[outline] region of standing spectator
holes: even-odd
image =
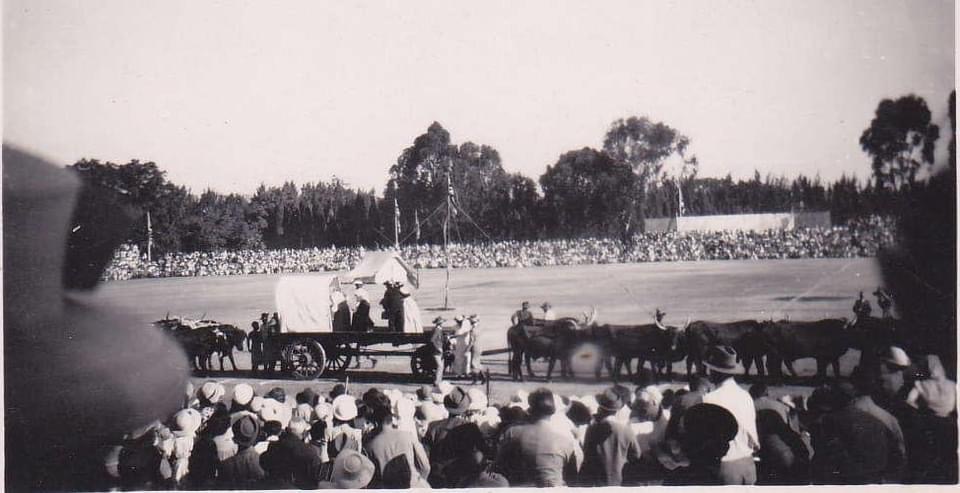
[[[878,286],[876,290],[873,294],[877,300],[877,304],[881,310],[882,314],[882,318],[891,318],[892,298],[882,287]]]
[[[610,388],[597,396],[599,407],[594,423],[587,428],[584,443],[584,460],[580,475],[581,482],[586,486],[621,486],[624,465],[628,462],[637,462],[640,457],[640,450],[634,434],[628,425],[617,419],[617,414],[624,406],[620,396]]]
[[[370,317],[370,311],[369,294],[361,281],[354,281],[355,291],[355,295],[357,302],[351,325],[352,330],[356,332],[368,332],[373,330],[374,324]]]
[[[528,398],[531,423],[512,426],[503,433],[496,461],[498,471],[504,474],[512,486],[564,487],[570,479],[574,478],[580,466],[577,453],[578,445],[572,434],[558,432],[550,420],[556,409],[553,393],[549,389],[541,388],[531,393]]]
[[[899,481],[902,477],[906,463],[905,444],[901,429],[895,419],[876,405],[869,396],[876,385],[876,377],[863,368],[857,368],[852,376],[853,384],[844,382],[840,384],[834,411],[828,413],[821,418],[814,439],[814,454],[812,468],[814,482],[818,484],[873,484]]]
[[[400,456],[405,456],[410,474],[410,486],[416,488],[429,488],[429,484],[426,479],[430,473],[431,466],[425,450],[415,435],[406,431],[400,430],[393,426],[392,408],[389,398],[381,392],[370,396],[367,404],[370,408],[371,417],[374,427],[368,439],[363,447],[365,455],[371,459],[375,466],[375,484],[381,481],[387,465]]]
[[[760,445],[760,458],[758,484],[785,485],[805,484],[809,482],[809,452],[799,433],[799,429],[794,429],[791,425],[791,415],[789,407],[781,401],[769,397],[766,386],[758,383],[749,388],[757,411],[757,428]]]
[[[738,431],[721,463],[720,472],[724,484],[751,485],[756,483],[756,467],[753,456],[754,451],[760,446],[756,429],[756,413],[753,401],[749,393],[738,386],[734,375],[743,372],[743,367],[737,360],[735,351],[727,346],[714,346],[708,352],[704,364],[710,371],[710,380],[717,388],[703,396],[703,403],[718,405],[728,410],[736,419],[738,426]]]
[[[457,324],[457,328],[453,334],[454,346],[454,353],[453,372],[455,376],[461,377],[465,377],[470,367],[471,351],[470,353],[471,336],[473,332],[473,325],[471,321],[462,315],[457,315],[454,320]]]
[[[439,465],[446,459],[450,457],[450,453],[445,449],[446,445],[445,440],[449,431],[461,425],[469,422],[464,415],[470,405],[470,398],[460,386],[453,388],[443,399],[444,407],[448,413],[448,417],[434,422],[429,426],[424,437],[424,443],[428,450],[431,463]]]
[[[238,453],[224,461],[221,465],[218,477],[218,485],[225,489],[251,489],[266,476],[259,463],[260,455],[253,447],[257,440],[260,430],[259,422],[251,416],[243,416],[232,425],[234,443],[238,445]]]
[[[434,327],[430,342],[431,347],[430,350],[435,362],[436,370],[434,380],[434,385],[439,386],[442,381],[445,368],[444,353],[447,342],[446,336],[444,332],[443,325],[446,321],[443,317],[439,316],[433,320]]]
[[[725,407],[704,403],[692,407],[684,413],[681,426],[681,447],[685,456],[689,458],[689,466],[677,468],[666,477],[665,484],[672,486],[699,486],[728,484],[722,472],[722,459],[728,452],[738,431],[737,419]]]
[[[266,364],[264,360],[264,334],[258,321],[255,321],[251,323],[252,330],[247,339],[247,343],[248,349],[251,353],[251,360],[252,370],[256,371],[260,369],[261,366],[265,368]]]
[[[361,430],[354,427],[354,421],[357,417],[358,411],[355,398],[347,394],[341,394],[334,399],[332,405],[332,426],[327,433],[327,447],[329,459],[334,461],[344,450],[360,450],[362,438]]]
[[[484,372],[483,366],[480,359],[482,354],[482,347],[479,342],[479,318],[475,313],[467,317],[470,323],[469,346],[469,372],[472,378],[472,383],[476,383],[479,378],[481,383],[485,383],[486,379]]]

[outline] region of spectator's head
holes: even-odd
[[[259,331],[260,329],[260,325],[259,321],[253,321],[251,325],[253,331]]]
[[[598,420],[617,413],[624,405],[621,396],[613,389],[608,389],[597,395],[596,398],[599,406],[596,416]]]
[[[738,425],[733,415],[723,407],[711,404],[697,404],[686,411],[682,418],[681,448],[690,460],[691,464],[717,464],[729,449],[729,443],[736,435],[738,431]]]
[[[704,360],[704,364],[709,370],[710,379],[713,383],[718,384],[732,377],[743,372],[742,364],[737,359],[737,352],[731,347],[722,345],[720,346],[714,346],[709,349]]]
[[[346,387],[343,383],[339,383],[334,385],[334,386],[329,393],[329,398],[332,400],[337,398],[337,397],[346,393]]]
[[[286,399],[286,393],[284,389],[280,387],[273,387],[265,396],[265,398],[274,400],[280,403],[285,403]]]
[[[523,301],[521,306],[523,310],[528,310],[530,306],[530,303],[527,301]]]
[[[377,426],[382,426],[392,421],[392,404],[388,396],[381,392],[369,395],[369,398],[365,399],[365,403],[369,410],[369,419]]]
[[[711,384],[709,379],[701,375],[695,375],[690,377],[689,383],[689,387],[691,391],[696,392],[708,392],[711,388]]]
[[[297,438],[297,439],[302,441],[305,438],[311,427],[309,423],[303,419],[297,418],[292,419],[287,427],[287,431]]]
[[[312,407],[316,405],[319,401],[319,397],[316,393],[312,388],[307,387],[302,391],[296,394],[295,398],[297,404],[307,404]]]
[[[420,386],[416,392],[417,399],[420,401],[432,401],[432,396],[431,398],[432,390],[432,386],[424,384]]]
[[[556,407],[554,395],[548,388],[540,388],[529,394],[528,400],[530,417],[534,420],[538,420],[551,417],[556,411]]]
[[[568,407],[566,415],[576,426],[589,425],[592,421],[591,413],[587,406],[578,400],[571,402],[570,406]]]
[[[278,421],[266,421],[263,427],[264,434],[268,437],[274,436],[275,437],[279,437],[283,430],[283,425]]]
[[[769,393],[766,385],[762,383],[754,383],[749,389],[749,393],[753,399],[757,399],[768,396]]]
[[[449,414],[452,416],[461,415],[470,407],[470,398],[464,390],[458,386],[449,392],[444,398],[444,406]]]
[[[197,393],[197,397],[200,402],[201,406],[206,406],[213,405],[220,402],[225,393],[225,389],[223,385],[213,381],[208,381],[201,386]]]
[[[335,423],[349,423],[357,417],[358,413],[358,409],[356,401],[353,397],[345,394],[342,394],[333,400],[332,407],[332,415]]]
[[[665,389],[662,394],[661,407],[664,409],[671,409],[676,398],[677,394],[673,389]]]
[[[336,488],[341,489],[361,489],[366,487],[370,482],[375,472],[375,467],[371,460],[354,450],[346,449],[341,452],[334,461],[331,476],[331,481]]]
[[[241,449],[249,447],[256,443],[259,437],[260,431],[260,426],[258,421],[251,416],[247,415],[241,417],[232,425],[233,435],[233,440]]]

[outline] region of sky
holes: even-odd
[[[955,14],[952,0],[506,1],[350,1],[252,1],[4,0],[3,5],[3,140],[65,165],[86,157],[121,163],[134,159],[156,162],[174,182],[193,189],[251,194],[259,184],[303,183],[338,177],[351,185],[382,192],[389,166],[434,120],[443,124],[455,143],[470,141],[496,147],[506,170],[537,178],[564,152],[588,146],[599,148],[612,121],[636,114],[669,124],[689,137],[703,176],[795,175],[802,173],[833,181],[843,173],[869,177],[870,162],[857,143],[881,99],[913,93],[925,98],[941,128],[941,157],[950,131],[945,106],[955,83]]]

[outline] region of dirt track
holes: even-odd
[[[596,305],[601,323],[647,323],[658,306],[668,313],[666,323],[681,326],[688,318],[727,321],[747,318],[804,320],[848,316],[858,291],[871,292],[882,282],[874,259],[813,259],[807,260],[749,261],[720,261],[672,263],[454,270],[449,294],[454,311],[443,313],[449,320],[455,313],[479,314],[483,331],[481,342],[485,350],[505,347],[509,316],[524,299],[536,305],[545,300],[551,301],[559,315],[578,315]],[[150,279],[106,283],[95,296],[98,301],[125,310],[141,320],[145,331],[150,322],[168,314],[211,318],[247,329],[260,312],[273,310],[273,287],[278,275]],[[362,380],[375,384],[385,381],[413,390],[418,385],[409,374],[409,359],[399,357],[380,358],[374,372],[365,361],[360,371],[347,372],[353,383]],[[415,294],[426,323],[436,315],[429,308],[442,306],[443,270],[421,271],[421,289]],[[505,398],[518,387],[531,388],[542,384],[542,379],[522,385],[506,382],[505,354],[483,359],[494,374],[493,398]],[[562,393],[582,393],[599,386],[590,378],[578,383],[551,383],[551,387]],[[813,360],[801,360],[797,366],[802,376],[814,373]],[[841,372],[849,372],[856,359],[853,350],[843,358]],[[237,354],[241,369],[249,369],[249,353]],[[332,387],[334,379],[322,378],[317,390]],[[381,287],[368,286],[373,299],[380,299]],[[302,387],[300,382],[276,382],[295,390]],[[547,365],[534,365],[541,378]],[[216,378],[228,378],[236,375],[216,373]],[[274,386],[274,381],[262,381],[263,386]],[[348,295],[353,288],[343,286]]]

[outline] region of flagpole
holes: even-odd
[[[451,196],[452,192],[451,177],[451,166],[448,161],[446,181],[447,181],[446,210],[446,215],[443,227],[444,246],[445,258],[445,271],[446,277],[444,289],[444,310],[449,310],[449,291],[450,269],[450,261],[448,239],[448,229],[451,213]]]
[[[398,252],[400,250],[399,243],[399,231],[400,227],[399,212],[400,214],[398,203],[395,195],[394,200],[395,225],[394,232],[395,248]]]
[[[148,262],[152,260],[152,252],[153,240],[152,229],[151,216],[149,211],[147,211],[147,246]]]

